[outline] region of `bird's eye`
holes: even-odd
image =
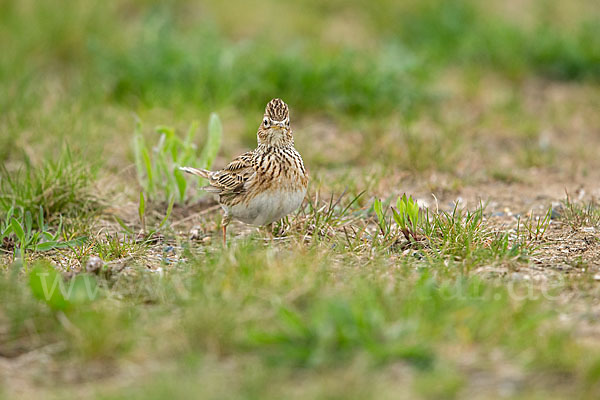
[[[269,126],[269,122],[268,118],[264,118],[263,123],[264,126],[267,127]]]

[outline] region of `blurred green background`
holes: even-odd
[[[597,86],[600,79],[600,19],[597,1],[515,0],[488,2],[465,0],[291,1],[150,1],[134,0],[70,2],[22,0],[2,0],[0,18],[0,159],[42,158],[56,151],[62,141],[69,141],[75,148],[97,159],[109,158],[118,166],[128,159],[126,153],[114,146],[113,138],[120,146],[133,127],[133,112],[151,123],[202,119],[210,111],[220,111],[231,123],[226,135],[242,135],[243,146],[251,145],[262,109],[271,97],[281,97],[291,105],[294,118],[312,116],[335,119],[343,131],[395,117],[405,125],[453,100],[444,88],[458,76],[466,82],[465,88],[484,86],[489,78],[502,80],[504,86],[519,85],[531,79],[584,82]]]

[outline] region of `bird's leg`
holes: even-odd
[[[222,232],[223,246],[226,247],[227,245],[227,234],[226,236],[227,227],[229,224],[231,220],[231,219],[227,214],[222,222]]]

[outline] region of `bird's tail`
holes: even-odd
[[[190,167],[180,167],[179,169],[185,172],[208,179],[210,175],[211,172],[207,170],[203,169],[199,169]]]

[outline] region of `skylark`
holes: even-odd
[[[207,179],[210,184],[202,189],[219,195],[219,201],[224,211],[224,220],[222,224],[223,242],[226,243],[226,228],[233,218],[248,224],[259,226],[267,225],[279,220],[294,211],[301,205],[307,190],[308,176],[301,156],[295,148],[290,122],[288,105],[276,97],[267,104],[263,120],[258,129],[257,137],[258,145],[256,149],[245,153],[234,159],[222,170],[212,171],[187,167],[180,168],[184,171]]]

